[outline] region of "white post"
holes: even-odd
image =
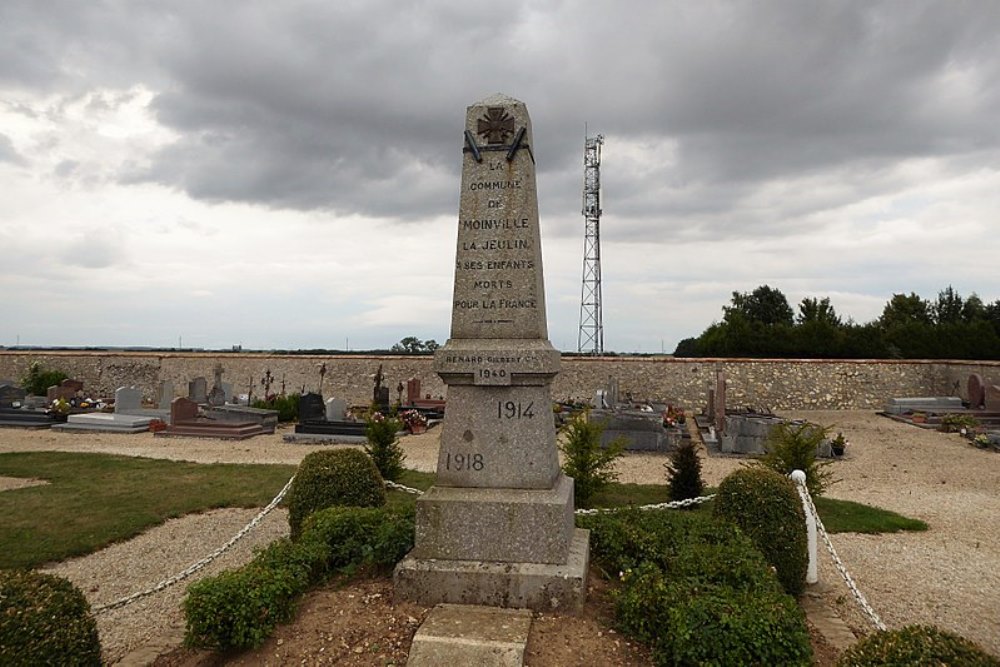
[[[806,485],[806,473],[800,470],[794,470],[790,475],[791,479],[797,484],[805,515],[807,534],[808,564],[806,579],[806,584],[814,584],[818,582],[817,561],[817,528],[816,521],[804,494],[809,494]]]

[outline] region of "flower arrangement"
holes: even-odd
[[[685,424],[686,418],[683,408],[676,408],[672,405],[668,405],[667,409],[663,415],[663,427],[673,427],[680,424]]]
[[[985,434],[978,434],[973,438],[973,442],[976,447],[984,449],[990,447],[990,441],[989,437]]]
[[[419,411],[412,409],[403,411],[400,415],[400,418],[411,432],[427,426],[427,419]]]

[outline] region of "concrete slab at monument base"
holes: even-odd
[[[66,423],[53,426],[53,430],[68,431],[85,431],[107,433],[125,433],[132,434],[148,431],[153,418],[115,413],[90,413],[84,414],[70,415]]]
[[[428,605],[444,603],[482,605],[510,608],[523,608],[539,611],[577,611],[582,608],[586,596],[589,561],[589,530],[575,529],[566,564],[515,563],[511,562],[431,559],[421,559],[409,554],[397,565],[394,574],[394,588],[397,597]]]
[[[544,490],[453,487],[434,486],[416,501],[416,536],[413,557],[459,560],[548,563],[557,564],[566,562],[566,555],[574,534],[573,480],[560,473],[553,488]]]
[[[520,667],[523,663],[525,649],[532,619],[531,611],[523,609],[501,609],[489,607],[462,605],[440,604],[432,610],[414,636],[406,667],[438,667],[442,665],[475,665],[479,667]]]

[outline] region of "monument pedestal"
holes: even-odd
[[[466,604],[515,608],[525,608],[537,611],[577,611],[581,609],[586,598],[587,576],[589,565],[589,531],[574,528],[566,562],[562,564],[496,561],[483,561],[416,558],[411,552],[396,567],[394,575],[395,594],[404,599],[415,600],[426,605],[445,603]]]

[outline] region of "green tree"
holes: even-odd
[[[744,293],[732,292],[732,305],[724,308],[724,320],[728,321],[733,315],[739,314],[751,321],[767,325],[785,324],[789,326],[793,325],[794,314],[784,294],[780,290],[764,285],[758,287],[750,293]]]
[[[803,324],[813,322],[818,322],[830,325],[836,327],[840,327],[842,323],[840,318],[833,307],[830,303],[830,299],[827,296],[820,300],[815,298],[806,297],[799,303],[799,313],[797,317],[797,324]]]
[[[932,324],[930,304],[914,292],[907,296],[903,294],[893,294],[892,298],[887,303],[879,320],[880,325],[886,329],[896,326],[900,326],[908,324]]]
[[[392,351],[410,353],[419,353],[425,349],[425,345],[419,338],[412,336],[407,336],[402,339],[392,347]]]
[[[939,324],[950,323],[956,323],[963,320],[964,302],[961,297],[950,284],[946,289],[939,292],[937,300],[932,306],[931,310],[935,323]]]

